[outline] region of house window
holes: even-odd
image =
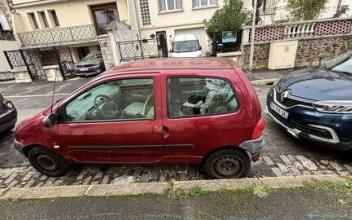
[[[234,90],[228,81],[220,78],[210,77],[170,77],[168,80],[167,97],[168,103],[168,114],[170,118],[179,118],[223,114],[231,113],[237,111],[239,104]]]
[[[94,22],[95,27],[98,35],[107,34],[107,28],[110,23],[115,21],[119,21],[119,15],[116,3],[108,3],[110,4],[95,5],[90,7]]]
[[[39,28],[38,23],[37,21],[34,13],[28,13],[28,16],[33,29],[37,29]]]
[[[151,21],[149,7],[148,0],[140,0],[140,6],[142,22],[143,26],[151,25]]]
[[[53,25],[56,26],[54,27],[60,26],[57,15],[55,10],[49,10],[48,12]]]
[[[218,0],[192,0],[192,7],[194,8],[205,7],[210,6],[214,6],[218,5]]]
[[[159,0],[159,7],[160,11],[167,11],[178,10],[182,9],[182,0]]]
[[[46,16],[44,11],[40,11],[39,13],[38,11],[39,16],[44,27],[49,27],[49,24]]]

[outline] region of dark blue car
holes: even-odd
[[[351,52],[326,62],[319,68],[311,68],[294,71],[290,73],[277,82],[269,92],[267,98],[267,112],[271,117],[275,121],[295,137],[316,142],[323,145],[330,146],[338,150],[352,150],[352,54]]]

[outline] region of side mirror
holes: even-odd
[[[45,117],[42,122],[44,127],[50,128],[56,125],[58,121],[58,117],[56,113],[52,113],[46,116]]]
[[[199,46],[199,50],[202,50],[202,46]]]

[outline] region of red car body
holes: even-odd
[[[264,128],[264,123],[261,116],[261,107],[255,91],[245,74],[231,61],[223,59],[212,58],[213,59],[155,59],[139,61],[118,66],[83,86],[66,98],[59,101],[45,111],[39,113],[32,118],[19,124],[16,130],[16,147],[26,155],[33,146],[41,146],[63,157],[71,164],[132,163],[177,163],[200,164],[211,153],[220,149],[237,148],[247,152],[251,160],[257,160],[263,145],[262,133]],[[54,126],[44,126],[43,121],[52,111],[56,112],[69,101],[83,92],[98,85],[103,82],[121,79],[140,78],[151,77],[154,81],[154,94],[155,116],[154,120],[135,120],[104,122],[68,123],[58,121]],[[167,81],[170,76],[216,77],[229,81],[235,91],[239,106],[235,112],[231,113],[194,117],[169,118],[167,106]]]

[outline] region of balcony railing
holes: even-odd
[[[17,33],[23,47],[38,46],[48,46],[65,44],[72,43],[78,43],[97,39],[97,36],[95,28],[93,25],[80,25],[82,26],[63,27],[59,27],[39,30],[28,32]]]
[[[333,19],[319,20],[299,22],[286,23],[270,25],[258,26],[256,27],[255,36],[255,42],[261,42],[277,40],[296,39],[307,38],[311,38],[336,35],[347,34],[352,34],[352,21],[351,17],[346,19]],[[242,41],[245,42],[249,42],[250,40],[251,27],[244,27],[243,32],[247,39],[243,38]]]
[[[0,30],[0,40],[13,41],[15,40],[15,37],[12,31],[10,30]]]

